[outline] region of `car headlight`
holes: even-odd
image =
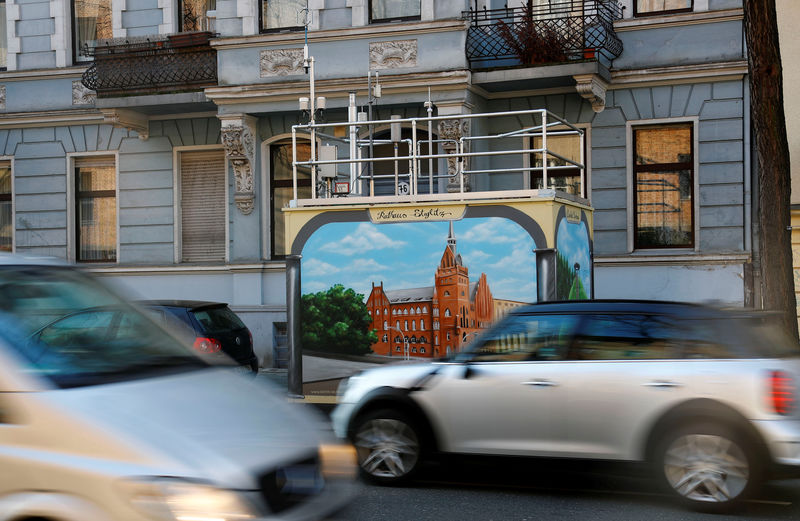
[[[226,521],[252,519],[257,516],[240,496],[234,492],[205,484],[176,479],[154,478],[146,479],[126,480],[120,483],[120,488],[133,507],[142,513],[154,519],[176,521]]]

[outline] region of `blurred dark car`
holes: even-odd
[[[213,356],[220,353],[225,354],[241,366],[249,368],[253,373],[258,372],[259,366],[258,360],[253,350],[252,334],[239,317],[230,309],[226,303],[205,301],[183,300],[149,300],[137,302],[150,311],[154,318],[177,334],[201,354]]]
[[[768,316],[745,310],[725,310],[692,304],[648,301],[572,301],[519,307],[475,340],[465,350],[437,363],[388,365],[361,373],[340,384],[338,404],[332,415],[335,432],[354,441],[363,477],[388,485],[410,477],[424,457],[437,453],[543,457],[648,462],[664,488],[690,505],[713,510],[725,508],[750,494],[762,480],[800,472],[800,352],[796,340],[784,336]]]

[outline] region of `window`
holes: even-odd
[[[424,330],[425,328],[425,324],[424,319],[421,319],[420,322],[420,330]]]
[[[214,31],[213,19],[208,17],[208,11],[216,11],[216,0],[179,0],[179,10],[181,14],[179,18],[179,32],[206,31]]]
[[[404,322],[404,330],[408,331],[408,322],[406,319]]]
[[[419,20],[421,12],[421,4],[420,0],[370,0],[370,23],[381,22],[386,22],[400,20]]]
[[[403,310],[403,315],[408,315],[408,309],[406,308],[404,309]]]
[[[285,246],[284,242],[285,222],[281,208],[288,206],[289,202],[293,197],[292,162],[293,158],[291,141],[271,145],[270,150],[271,171],[270,188],[270,201],[272,210],[271,223],[271,254],[273,258],[285,258]],[[297,172],[298,199],[310,199],[312,194],[311,186],[310,167],[298,167]],[[297,161],[308,161],[310,157],[310,142],[298,142]]]
[[[547,139],[547,188],[558,190],[574,195],[581,196],[582,189],[585,185],[585,168],[582,175],[581,169],[575,166],[572,162],[581,164],[581,141],[579,135],[552,135],[548,132]],[[545,189],[543,170],[530,170],[530,189]],[[544,166],[543,160],[544,152],[531,152],[531,168],[540,168]],[[533,150],[542,148],[542,139],[534,136],[531,147]],[[561,156],[565,159],[550,154],[552,153]],[[584,153],[586,141],[584,139]]]
[[[380,315],[381,312],[380,309],[376,309],[376,315]]]
[[[680,351],[680,343],[676,340],[680,336],[671,320],[666,317],[654,315],[597,315],[590,320],[576,340],[575,351],[571,358],[582,360],[646,360],[675,358]]]
[[[420,347],[419,351],[421,354],[425,354],[426,352],[426,351],[424,347]]]
[[[382,342],[387,342],[388,340],[388,334],[384,334],[382,338]]]
[[[392,315],[396,315],[396,309],[392,309]]]
[[[634,5],[634,16],[644,16],[657,15],[669,13],[690,12],[693,7],[693,0],[635,0]]]
[[[693,127],[692,123],[683,123],[633,128],[634,161],[633,166],[634,248],[681,248],[694,247],[693,186],[694,182]]]
[[[180,170],[181,262],[224,262],[226,258],[226,169],[224,150],[213,150],[182,152],[180,156]]]
[[[387,316],[388,312],[387,307],[386,309],[385,307],[383,311],[385,316],[386,314]]]
[[[422,311],[422,313],[427,313],[427,306],[423,306]]]
[[[74,165],[75,172],[76,236],[76,262],[116,262],[117,228],[116,189],[116,175],[115,160],[113,156],[95,156],[76,159]]]
[[[7,53],[8,47],[7,22],[6,0],[0,0],[0,70],[5,70],[7,67]]]
[[[14,228],[12,207],[12,174],[10,164],[7,160],[0,162],[0,251],[10,252],[13,248],[13,240]]]
[[[507,318],[501,326],[494,329],[485,337],[483,342],[469,348],[464,356],[476,361],[487,362],[500,362],[534,360],[562,360],[566,357],[571,339],[580,317],[565,315],[519,315]]]
[[[303,28],[305,23],[304,15],[304,11],[306,7],[306,0],[261,0],[260,21],[260,28],[261,32],[274,32],[282,30],[299,30]]]
[[[112,0],[73,0],[73,40],[75,61],[87,61],[91,59],[86,52],[86,48],[96,46],[96,40],[112,38],[112,11],[111,6]]]
[[[451,315],[450,309],[446,307],[444,315],[446,317],[450,317]]]
[[[388,323],[389,322],[385,321],[383,323],[383,328],[384,330],[388,329]]]
[[[398,321],[400,320],[396,321],[396,328],[399,329],[400,327],[400,321]]]
[[[416,312],[418,314],[422,313],[421,312],[421,308],[418,306],[417,305]]]

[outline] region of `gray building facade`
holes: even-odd
[[[561,155],[584,158],[585,170],[552,177],[556,188],[568,190],[573,175],[581,176],[586,196],[594,210],[594,296],[598,298],[647,298],[719,302],[736,306],[752,304],[753,196],[747,77],[741,0],[510,1],[368,0],[5,0],[5,71],[0,72],[0,163],[1,247],[21,254],[54,256],[86,266],[141,298],[181,298],[227,301],[248,323],[264,367],[278,364],[285,335],[286,283],[279,208],[287,203],[286,162],[292,127],[302,119],[297,98],[309,96],[309,78],[303,66],[304,43],[314,58],[315,94],[326,98],[325,118],[346,121],[350,92],[364,109],[376,72],[383,92],[372,107],[375,119],[425,116],[429,94],[438,116],[545,108],[586,131],[585,151],[568,140],[554,144]],[[470,190],[485,191],[536,188],[540,178],[525,172],[472,177]],[[532,48],[557,47],[554,55],[529,57],[513,51],[499,26],[521,33],[533,27],[541,41]],[[527,123],[500,118],[459,128],[456,135],[507,132]],[[499,155],[473,160],[487,168],[513,167]],[[453,131],[441,125],[434,130],[439,138]],[[447,192],[446,182],[437,182],[434,192]]]

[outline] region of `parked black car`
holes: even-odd
[[[213,356],[222,352],[241,366],[249,367],[252,372],[257,372],[259,368],[258,360],[253,350],[252,334],[242,321],[225,303],[204,301],[180,300],[151,300],[138,302],[146,309],[152,312],[155,318],[189,342],[195,350],[205,355]]]

